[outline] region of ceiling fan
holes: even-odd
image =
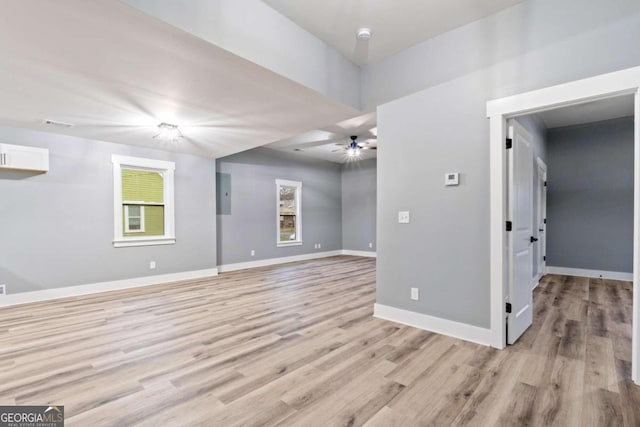
[[[337,143],[338,146],[342,146],[342,148],[335,150],[331,150],[334,152],[346,150],[348,157],[357,157],[361,155],[361,150],[377,150],[377,146],[372,145],[370,141],[375,141],[376,137],[370,138],[360,143],[356,142],[358,137],[357,135],[350,136],[351,142],[349,143]]]

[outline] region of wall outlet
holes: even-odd
[[[255,250],[251,250],[250,254],[252,257],[255,256]]]
[[[0,295],[6,295],[6,285],[4,284],[0,284]]]
[[[318,243],[317,247],[318,245],[318,249],[321,249],[322,247],[320,243]]]
[[[417,288],[411,288],[411,299],[416,301],[419,300],[419,289]]]
[[[373,248],[373,243],[370,242],[369,244],[369,248]]]
[[[408,211],[399,211],[398,214],[398,223],[403,224],[409,224],[410,222],[410,212]]]
[[[155,261],[151,261],[149,265],[150,270],[151,269],[155,269],[156,267],[156,263]]]

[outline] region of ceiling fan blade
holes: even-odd
[[[366,147],[361,147],[361,149],[366,150],[377,150],[377,147],[368,147],[364,146]]]
[[[330,151],[333,153],[334,152],[340,152],[345,150],[343,149],[338,149]]]
[[[327,145],[335,143],[336,141],[340,141],[343,139],[339,137],[335,137],[335,138],[324,139],[306,142],[300,143],[301,144],[296,144],[296,147],[301,148],[310,148],[318,146]]]

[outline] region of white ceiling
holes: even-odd
[[[537,115],[548,129],[578,125],[619,118],[633,116],[634,114],[634,95],[627,95],[566,107],[543,112]]]
[[[248,149],[355,116],[359,111],[343,105],[115,0],[84,0],[40,1],[26,0],[5,2],[0,19],[0,124],[10,125],[120,143],[219,157]],[[185,139],[177,143],[162,143],[151,138],[158,133],[156,125],[162,121],[179,124]],[[43,125],[45,118],[76,124],[71,129]]]
[[[276,150],[295,154],[304,157],[324,160],[339,163],[376,158],[376,150],[365,149],[360,151],[360,156],[353,158],[347,156],[345,144],[351,143],[350,136],[354,135],[358,136],[357,142],[363,147],[377,147],[376,113],[373,112],[320,129],[308,132],[267,145],[266,147]]]
[[[522,0],[339,0],[263,0],[282,14],[340,51],[344,56],[361,65],[377,61],[444,32],[482,18],[500,10],[521,2]],[[358,41],[355,36],[357,29],[363,27],[371,28],[373,36],[369,42]]]

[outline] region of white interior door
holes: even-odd
[[[508,192],[509,218],[512,224],[512,231],[508,233],[509,249],[509,282],[508,297],[511,309],[507,319],[507,344],[513,344],[532,323],[533,299],[531,284],[533,265],[533,244],[535,237],[533,230],[533,162],[532,139],[529,133],[513,119],[509,121],[509,134],[512,141],[512,148],[508,150],[508,171],[509,179]]]
[[[547,189],[546,185],[547,177],[547,171],[546,166],[541,159],[537,159],[538,177],[537,193],[538,201],[537,206],[538,210],[536,227],[538,232],[538,242],[536,242],[537,248],[537,256],[538,264],[537,268],[538,274],[538,279],[544,276],[546,268],[546,221],[546,193]]]

